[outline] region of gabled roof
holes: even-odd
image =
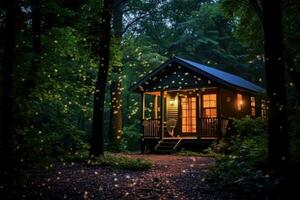
[[[170,63],[172,62],[176,62],[197,72],[202,75],[207,77],[221,84],[225,84],[225,85],[237,87],[243,90],[246,90],[250,92],[259,93],[265,93],[265,89],[236,75],[211,67],[185,59],[175,56],[171,59],[170,59],[143,78],[130,88],[130,90],[134,90],[139,86],[141,85],[147,80],[153,76],[158,73]]]

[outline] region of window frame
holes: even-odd
[[[185,97],[180,97],[180,102],[181,124],[181,133],[185,134],[192,133],[194,134],[197,133],[197,97],[193,95],[188,95]],[[185,103],[187,107],[188,108],[184,109],[187,114],[186,116],[183,116],[183,100],[184,98],[191,99],[191,100],[190,104],[189,101]],[[191,121],[189,124],[187,120],[185,124],[184,122],[183,124],[184,118],[189,119],[191,119]],[[195,98],[195,101],[193,102],[192,97],[193,98]],[[195,116],[193,116],[193,111],[195,112]],[[193,109],[193,103],[195,107]],[[185,126],[185,129],[182,127]],[[191,114],[191,115],[188,114],[192,113]],[[190,106],[192,107],[189,107]]]
[[[216,118],[218,115],[218,111],[217,106],[218,108],[218,96],[217,92],[210,92],[208,93],[202,93],[201,96],[201,109],[200,107],[201,111],[200,113],[201,118]],[[204,106],[205,102],[204,97],[206,95],[215,95],[215,99],[213,100],[212,100],[209,98],[208,102],[209,106],[207,107]],[[215,111],[215,115],[211,116],[213,115],[206,116],[206,110],[207,110],[211,109],[210,110],[214,109]],[[216,101],[215,102],[214,105],[216,106],[211,106],[211,101]],[[211,114],[211,111],[210,112]]]
[[[256,115],[256,98],[254,96],[250,96],[250,113],[252,117],[255,117]]]

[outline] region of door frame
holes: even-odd
[[[196,92],[192,94],[185,94],[185,96],[187,96],[189,98],[195,97],[196,99],[196,131],[194,132],[189,132],[183,133],[182,130],[182,108],[181,104],[182,100],[180,99],[184,98],[180,95],[178,95],[178,127],[179,125],[178,130],[177,136],[178,134],[181,137],[197,137],[198,135],[198,131],[199,107],[199,96],[196,94],[200,94]]]

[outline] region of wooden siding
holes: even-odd
[[[170,94],[168,94],[167,99],[167,120],[170,119],[174,119],[178,120],[178,97],[176,93]],[[170,100],[173,99],[174,101],[173,105],[170,104]]]
[[[245,115],[250,115],[250,99],[251,95],[247,93],[235,90],[234,90],[222,88],[220,90],[221,98],[221,102],[220,109],[221,117],[225,117],[226,118],[230,117],[241,118],[247,116]],[[243,103],[241,107],[242,107],[241,110],[238,110],[238,104],[237,95],[240,94],[241,94]]]

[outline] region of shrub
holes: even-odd
[[[89,165],[96,166],[100,165],[101,166],[108,166],[121,169],[134,170],[145,170],[150,169],[153,165],[153,163],[151,161],[139,158],[131,158],[126,156],[118,155],[110,153],[105,153],[104,155],[99,158],[93,160],[89,160],[88,163]]]
[[[249,195],[254,194],[265,194],[273,187],[278,184],[280,180],[268,174],[267,167],[267,141],[266,126],[261,119],[252,119],[247,117],[240,120],[234,120],[233,125],[235,130],[235,134],[222,140],[219,144],[215,145],[215,149],[226,153],[228,154],[217,158],[215,167],[210,171],[207,177],[208,182],[211,186],[211,188],[238,192],[241,194],[245,194]]]
[[[231,135],[228,135],[222,138],[222,140],[217,142],[212,145],[212,147],[215,152],[228,154],[232,153],[236,151],[240,148],[241,143],[245,138],[260,137],[266,137],[266,123],[260,118],[253,119],[248,116],[244,117],[246,118],[238,119],[234,119],[232,124],[233,126],[233,130]]]
[[[233,125],[237,135],[240,137],[259,136],[266,133],[266,124],[261,118],[257,118],[253,119],[248,116],[245,117],[241,119],[236,119],[233,121]]]
[[[136,125],[131,125],[133,126],[124,127],[123,129],[123,133],[121,141],[121,150],[136,151],[140,149],[140,141],[141,133],[140,133],[138,128],[136,128]]]

